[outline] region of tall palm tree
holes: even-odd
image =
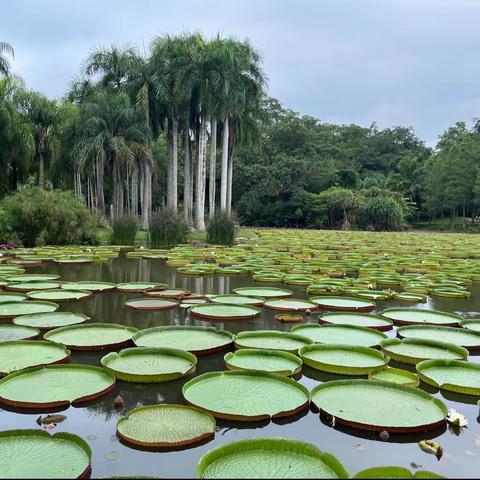
[[[0,42],[0,75],[7,76],[10,72],[10,64],[7,58],[7,55],[13,58],[14,56],[14,51],[13,47],[9,44],[5,42]]]

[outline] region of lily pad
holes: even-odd
[[[258,330],[256,331],[247,331],[239,332],[235,337],[235,344],[236,348],[260,349],[265,350],[280,350],[296,354],[300,348],[313,343],[313,341],[306,337],[296,334],[287,332],[272,330]]]
[[[270,299],[271,298],[284,298],[292,296],[294,294],[291,290],[279,288],[269,287],[241,287],[233,290],[234,293],[245,296],[261,297]]]
[[[95,399],[111,391],[115,385],[115,378],[102,368],[86,365],[66,364],[68,365],[51,365],[29,368],[11,374],[0,380],[0,402],[14,407],[39,409],[40,408],[56,408],[68,405],[72,403],[81,403]]]
[[[242,349],[235,352],[230,352],[225,355],[224,359],[227,367],[231,370],[253,370],[264,371],[281,375],[291,376],[301,372],[302,360],[295,355],[283,351],[271,350]]]
[[[382,316],[391,320],[396,324],[400,325],[421,324],[435,325],[452,326],[457,326],[462,319],[463,318],[458,315],[451,313],[433,310],[410,308],[395,307],[386,309],[381,312]]]
[[[21,293],[5,292],[0,292],[0,303],[13,302],[18,302],[23,301],[28,299],[27,295]]]
[[[434,473],[426,471],[419,471],[412,473],[406,468],[394,466],[387,466],[385,467],[375,467],[366,469],[359,472],[352,478],[357,479],[396,479],[394,478],[403,479],[439,479],[444,477]]]
[[[178,289],[170,289],[150,291],[146,291],[145,294],[152,297],[157,298],[172,298],[178,300],[180,300],[187,296],[191,295],[191,291],[177,288]]]
[[[58,328],[50,331],[44,334],[44,338],[51,341],[62,344],[73,350],[100,350],[114,348],[119,348],[131,344],[133,335],[138,332],[138,329],[117,324],[103,323],[96,323],[92,324],[77,325]]]
[[[92,292],[104,292],[113,290],[116,288],[116,284],[107,282],[82,281],[81,281],[77,282],[63,283],[61,287],[62,289],[73,290],[77,290],[84,291],[84,290]]]
[[[89,319],[89,317],[81,313],[65,312],[52,312],[50,313],[41,313],[29,315],[22,315],[13,319],[13,324],[20,326],[27,326],[45,330],[55,328],[80,324]]]
[[[155,327],[143,330],[134,335],[132,339],[137,346],[144,347],[154,347],[158,348],[169,347],[188,351],[196,355],[204,355],[228,348],[233,346],[233,335],[229,332],[210,327],[188,326],[165,326],[163,327]]]
[[[197,358],[192,354],[186,351],[172,348],[163,348],[138,347],[121,350],[119,353],[114,352],[110,353],[100,360],[105,369],[115,375],[117,379],[129,382],[145,383],[164,382],[177,379],[194,371],[197,363]]]
[[[5,279],[10,282],[46,282],[58,280],[61,276],[54,274],[25,274],[21,275],[8,275]]]
[[[125,306],[128,308],[141,311],[154,311],[172,309],[176,308],[179,304],[175,301],[170,299],[143,298],[136,298],[125,301]]]
[[[24,301],[20,302],[12,302],[0,303],[0,319],[5,318],[12,318],[23,315],[29,315],[37,313],[48,313],[53,312],[57,310],[59,306],[58,304],[52,302],[42,301]]]
[[[380,381],[397,383],[403,385],[412,387],[416,387],[420,384],[417,375],[409,371],[401,369],[389,367],[381,367],[370,371],[368,378],[371,380],[376,380]]]
[[[0,324],[0,342],[32,339],[36,338],[40,333],[38,329],[30,327],[14,325],[10,324]]]
[[[169,448],[189,445],[213,438],[215,433],[216,423],[213,416],[190,406],[170,404],[161,404],[137,408],[129,412],[126,417],[120,419],[117,425],[117,437],[129,444],[149,448]]]
[[[319,297],[313,297],[309,299],[322,309],[334,311],[357,312],[367,312],[372,311],[375,307],[375,303],[371,301],[350,297],[321,296]]]
[[[393,325],[392,321],[378,315],[365,313],[350,313],[333,312],[329,313],[325,313],[320,316],[318,320],[319,324],[336,324],[349,325],[363,327],[381,331],[387,331],[392,329]]]
[[[90,297],[93,294],[89,291],[76,290],[54,289],[56,290],[36,291],[28,292],[27,295],[30,299],[37,300],[51,301],[60,302],[64,302],[83,299]]]
[[[128,283],[121,283],[116,285],[117,290],[122,292],[133,293],[137,293],[146,291],[161,290],[165,289],[168,287],[166,284],[150,282],[130,282]]]
[[[321,451],[312,444],[296,440],[291,440],[276,438],[258,438],[238,441],[222,445],[206,453],[200,460],[197,470],[197,478],[263,478],[349,478],[349,473],[337,459],[330,454]]]
[[[362,429],[400,433],[418,432],[436,429],[444,425],[447,414],[447,407],[440,401],[422,390],[393,383],[367,380],[336,380],[317,385],[312,391],[312,401],[322,413],[329,417],[334,417],[336,423]]]
[[[236,305],[241,305],[262,306],[266,299],[259,297],[255,297],[232,294],[233,295],[217,295],[210,298],[210,302],[216,303]]]
[[[0,478],[11,479],[37,478],[44,479],[68,479],[89,478],[91,469],[91,450],[87,443],[80,437],[67,433],[61,432],[51,435],[44,430],[13,430],[0,432]]]
[[[7,285],[7,290],[13,291],[24,292],[35,291],[33,290],[39,291],[46,290],[57,289],[61,286],[61,282],[49,281],[42,282],[38,281],[33,282],[15,283],[11,283]]]
[[[192,306],[190,310],[193,316],[206,320],[243,320],[253,318],[260,315],[261,311],[259,308],[246,305],[240,305],[222,304],[203,304]]]
[[[463,320],[459,323],[464,329],[471,330],[476,332],[480,332],[480,320],[478,319],[469,319],[467,320]]]
[[[230,420],[249,421],[263,420],[292,415],[301,411],[308,407],[310,395],[307,389],[300,384],[284,376],[264,372],[252,371],[226,371],[224,372],[212,372],[201,375],[187,382],[183,387],[182,392],[187,402],[211,413],[216,417]]]
[[[285,298],[274,299],[268,300],[264,302],[264,307],[269,309],[285,311],[291,311],[300,312],[310,310],[317,310],[317,305],[310,301],[301,299]]]

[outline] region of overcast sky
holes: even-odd
[[[480,116],[480,0],[154,0],[3,0],[0,19],[0,41],[8,41],[15,49],[14,71],[24,77],[28,86],[51,96],[62,96],[92,47],[114,44],[147,47],[153,37],[160,34],[197,30],[209,36],[219,32],[226,36],[233,35],[240,39],[249,38],[262,54],[269,81],[269,92],[287,107],[304,114],[314,115],[326,122],[355,123],[368,126],[375,121],[381,128],[398,124],[414,127],[418,135],[433,145],[439,133],[459,120],[471,121],[473,117]]]

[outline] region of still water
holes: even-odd
[[[92,478],[115,476],[150,476],[164,478],[194,477],[198,460],[209,450],[223,443],[254,437],[280,437],[307,441],[336,456],[352,474],[368,467],[394,465],[406,467],[413,471],[417,468],[428,470],[453,478],[478,477],[480,470],[480,433],[478,397],[458,395],[439,391],[422,384],[422,388],[444,401],[449,408],[454,408],[468,419],[469,427],[459,433],[446,429],[425,435],[392,435],[388,441],[381,441],[377,434],[339,427],[334,428],[324,423],[317,413],[309,411],[300,415],[267,422],[245,423],[217,420],[217,431],[214,439],[208,443],[179,451],[151,452],[136,450],[120,443],[115,434],[117,421],[123,414],[136,407],[160,403],[185,403],[181,393],[182,386],[191,376],[173,382],[147,385],[118,382],[114,391],[86,406],[69,408],[63,412],[68,418],[51,432],[66,431],[83,437],[93,450]],[[48,264],[28,269],[29,273],[58,273],[65,282],[86,280],[114,282],[155,281],[200,293],[225,294],[238,287],[255,285],[250,275],[191,277],[177,274],[176,269],[165,265],[162,260],[130,259],[123,256],[104,264],[82,265],[67,265]],[[252,320],[219,322],[207,322],[186,318],[184,308],[160,312],[138,312],[124,308],[125,300],[139,295],[115,293],[95,294],[87,300],[62,304],[60,310],[82,312],[91,317],[93,322],[106,322],[123,324],[141,329],[165,325],[209,325],[235,332],[266,329],[289,330],[291,325],[285,325],[276,321],[272,312],[264,310],[261,317]],[[433,299],[420,307],[463,312],[480,311],[480,287],[474,287],[471,299]],[[31,428],[39,428],[35,421],[40,413],[30,414],[16,413],[0,409],[1,430]],[[344,376],[325,374],[304,366],[300,382],[310,390],[320,382],[343,378]],[[199,357],[196,374],[225,369],[223,358],[225,352]],[[416,442],[426,438],[435,438],[442,446],[445,452],[440,460],[420,450]],[[99,365],[103,352],[77,352],[72,355],[71,362]],[[113,408],[113,399],[120,394],[126,403],[121,411]],[[308,298],[304,287],[289,287],[297,298]],[[393,305],[410,306],[416,305],[394,302],[377,302],[379,310]],[[313,314],[305,320],[314,323],[317,315]],[[480,357],[471,356],[469,361],[480,362]],[[407,367],[390,362],[390,366]],[[387,334],[394,336],[394,331]]]

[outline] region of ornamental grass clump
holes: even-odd
[[[114,218],[111,223],[112,230],[111,237],[111,241],[112,245],[134,245],[136,236],[138,229],[139,225],[138,218],[134,215],[125,215]]]
[[[207,228],[207,244],[233,245],[235,238],[236,230],[237,232],[236,220],[234,216],[225,212],[216,212],[212,218],[208,221]]]
[[[165,247],[172,247],[177,245],[180,243],[184,243],[188,240],[189,232],[189,228],[184,219],[174,210],[164,207],[151,216],[149,224],[149,239],[150,247],[154,248]]]

